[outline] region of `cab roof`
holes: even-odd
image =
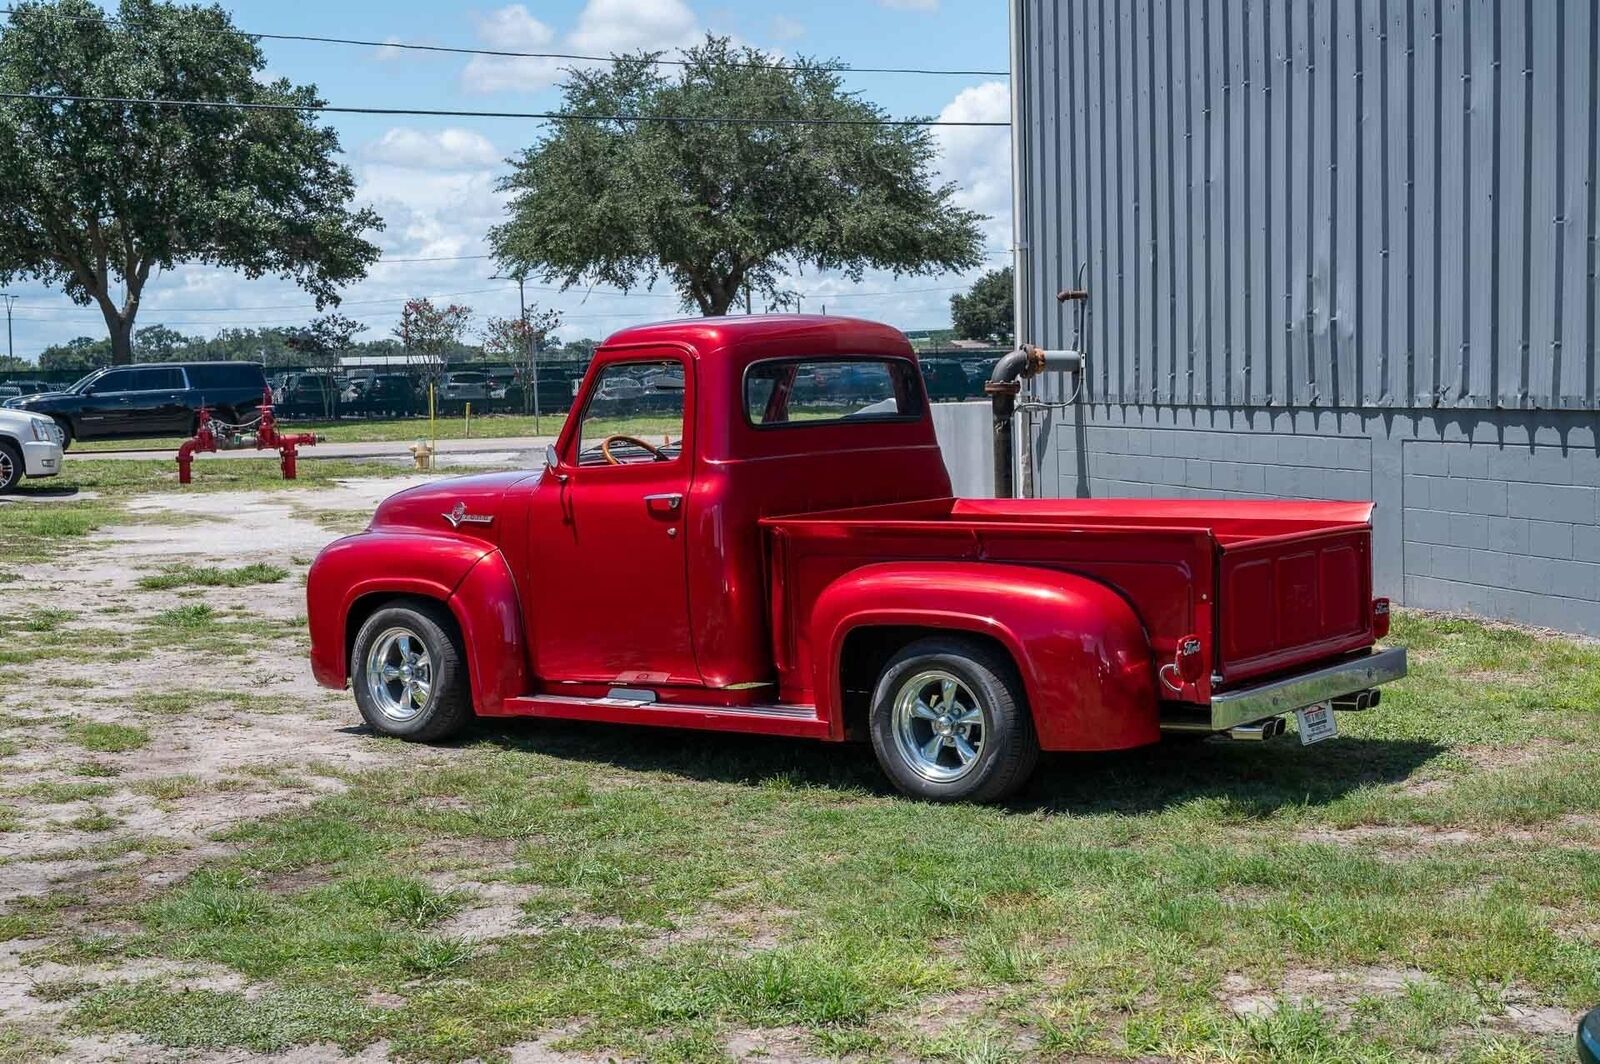
[[[635,326],[616,332],[605,341],[601,348],[656,344],[681,344],[692,350],[698,359],[726,351],[735,362],[755,356],[769,357],[782,354],[890,354],[915,357],[909,342],[901,332],[885,324],[854,318],[821,315],[775,314],[685,318]]]

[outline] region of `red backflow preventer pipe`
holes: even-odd
[[[193,459],[196,453],[248,448],[279,450],[281,474],[285,480],[296,479],[299,447],[315,445],[320,439],[315,433],[286,434],[278,432],[270,391],[264,394],[255,432],[233,431],[236,426],[216,427],[222,424],[213,421],[209,408],[202,406],[197,415],[197,429],[195,435],[180,445],[177,457],[180,484],[190,484]]]

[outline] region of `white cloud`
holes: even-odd
[[[458,170],[493,166],[501,161],[501,155],[490,140],[475,131],[452,127],[433,132],[393,126],[378,140],[366,146],[363,153],[366,158],[393,166],[431,170]]]
[[[484,93],[509,90],[535,91],[553,84],[559,77],[561,62],[553,59],[476,55],[465,66],[462,76],[465,87],[472,91]],[[553,29],[530,14],[523,4],[513,4],[478,19],[477,36],[485,46],[504,51],[550,51],[556,36]]]
[[[1008,128],[945,126],[933,130],[940,149],[939,170],[946,180],[957,184],[956,201],[960,206],[990,216],[984,227],[988,248],[1007,248],[1012,241],[1011,222],[1010,138]],[[1010,113],[1008,85],[1001,81],[992,81],[961,90],[938,114],[940,121],[1009,121]]]
[[[681,0],[587,0],[567,41],[578,52],[607,55],[642,49],[657,50],[674,48],[694,43],[699,36],[699,19]]]
[[[479,20],[478,37],[485,46],[507,51],[551,51],[603,56],[640,50],[672,50],[693,45],[703,38],[703,23],[682,0],[586,0],[572,29],[558,39],[555,30],[532,16],[521,3],[504,7]],[[464,88],[474,92],[539,91],[558,83],[567,67],[589,65],[577,60],[481,55],[472,57],[462,72]]]
[[[939,0],[878,0],[879,5],[886,8],[897,10],[933,12],[939,9]]]
[[[803,37],[807,32],[804,24],[797,20],[777,13],[771,18],[769,34],[777,40],[791,41]]]

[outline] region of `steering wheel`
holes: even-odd
[[[606,437],[600,444],[600,451],[606,462],[611,465],[621,465],[620,460],[613,456],[610,450],[611,445],[616,442],[624,442],[637,446],[650,454],[653,461],[669,461],[670,457],[658,447],[636,437],[618,434],[614,434]]]

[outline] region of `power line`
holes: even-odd
[[[262,40],[276,40],[494,57],[567,60],[571,61],[608,63],[623,57],[561,52],[533,52],[475,48],[394,41],[380,41],[301,34],[264,33],[238,29],[213,29],[205,27],[185,27],[198,32],[216,35],[237,35]],[[841,64],[831,69],[855,73],[960,76],[1009,77],[1009,71],[997,70],[896,67],[867,67]],[[138,29],[122,20],[108,17],[80,16],[51,13],[56,17],[74,21],[123,26]],[[729,65],[754,69],[799,69],[791,62],[745,62],[729,63]],[[686,60],[657,58],[652,61],[656,65],[685,67],[691,64]],[[16,9],[6,7],[4,14],[15,15]]]
[[[217,100],[165,99],[24,92],[0,92],[0,99],[28,100],[52,103],[76,103],[285,112],[307,112],[400,116],[474,118],[503,118],[542,121],[638,122],[671,124],[794,126],[821,127],[849,126],[932,127],[1009,127],[1009,122],[926,119],[851,119],[732,116],[597,114],[571,114],[559,112],[521,112],[339,106],[324,104],[296,104]]]
[[[377,264],[388,263],[413,263],[477,260],[493,258],[489,253],[480,254],[449,256],[391,258],[386,256],[380,257]]]

